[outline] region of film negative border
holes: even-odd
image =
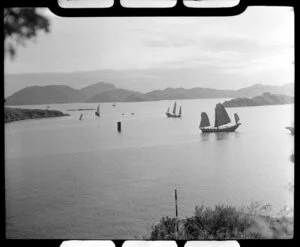
[[[122,6],[119,0],[114,0],[113,6],[109,8],[94,8],[68,9],[59,7],[57,0],[53,5],[49,6],[50,9],[54,14],[65,17],[74,17],[79,16],[83,17],[110,16],[120,16],[125,17],[134,16],[139,17],[146,16],[228,16],[237,15],[241,13],[246,9],[246,5],[242,1],[237,5],[233,7],[225,8],[191,8],[185,6],[183,0],[178,0],[174,7],[164,8],[127,8]]]
[[[240,4],[234,7],[219,9],[209,9],[189,8],[184,5],[182,0],[177,0],[177,4],[171,8],[140,8],[134,9],[121,7],[120,0],[115,0],[113,7],[101,9],[64,9],[59,6],[57,0],[52,0],[47,3],[39,1],[24,1],[20,3],[22,1],[16,1],[18,6],[22,6],[49,7],[52,12],[58,15],[68,17],[93,17],[118,16],[122,17],[129,16],[199,16],[226,16],[237,15],[241,13],[249,6],[263,5],[282,6],[294,6],[294,1],[258,1],[240,0]],[[294,228],[295,235],[294,239],[288,240],[267,240],[263,241],[257,240],[238,240],[241,246],[260,246],[271,243],[275,244],[277,242],[286,243],[292,246],[296,245],[296,232],[297,228],[295,223],[295,230]],[[30,246],[60,246],[64,240],[30,240]],[[7,240],[6,242],[7,246],[24,243],[23,240]],[[116,247],[121,247],[125,240],[112,240]],[[186,240],[175,240],[178,247],[185,246]],[[15,1],[5,2],[5,7],[14,6]],[[295,217],[296,215],[296,209],[295,211]]]
[[[13,6],[17,4],[18,7],[25,7],[29,6],[40,7],[48,7],[55,14],[59,16],[66,17],[105,17],[109,16],[114,17],[125,17],[134,16],[139,17],[146,16],[230,16],[237,15],[241,13],[246,10],[247,6],[264,6],[268,5],[273,6],[293,6],[295,2],[290,0],[286,1],[260,1],[240,0],[239,4],[233,7],[213,8],[196,8],[188,7],[184,4],[184,0],[177,0],[175,7],[161,8],[126,8],[121,5],[121,0],[114,0],[114,3],[112,7],[102,8],[63,8],[59,6],[58,0],[49,0],[48,2],[44,1],[43,2],[34,0],[29,1],[10,1],[5,3],[5,7]]]

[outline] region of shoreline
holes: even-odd
[[[31,119],[40,119],[57,117],[70,116],[70,115],[57,110],[52,110],[32,109],[27,109],[17,108],[5,107],[4,110],[4,122],[7,123]]]

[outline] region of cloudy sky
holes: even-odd
[[[200,86],[216,88],[236,89],[256,83],[279,85],[294,82],[294,13],[291,7],[249,7],[246,11],[238,16],[228,17],[144,17],[66,18],[54,16],[50,11],[44,10],[51,22],[51,34],[40,33],[35,42],[27,42],[26,47],[18,47],[17,56],[13,61],[5,57],[5,74],[56,72],[78,73],[90,71],[106,71],[111,76],[103,78],[109,82],[114,82],[114,75],[123,75],[115,80],[119,86],[125,73],[128,78],[124,82],[124,87],[139,91],[148,91],[158,88],[182,86],[188,88]],[[130,76],[135,78],[130,81]],[[143,82],[143,78],[149,78]]]

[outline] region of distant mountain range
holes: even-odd
[[[79,91],[83,93],[85,96],[85,99],[88,99],[93,97],[98,94],[100,94],[107,91],[115,90],[116,88],[113,84],[101,82],[99,83],[93,84],[83,88],[80,90]],[[84,99],[84,96],[82,96],[83,97]]]
[[[291,96],[294,96],[294,84],[292,83],[280,86],[276,86],[257,84],[237,90],[224,90],[198,87],[189,89],[179,88],[169,88],[162,90],[155,90],[147,93],[143,93],[117,88],[112,84],[108,83],[100,82],[77,90],[65,85],[33,86],[27,87],[17,92],[6,98],[5,103],[7,105],[24,105],[65,103],[88,102],[131,102],[150,101],[165,100],[188,99],[222,98],[249,97],[260,95],[265,92],[276,94],[283,94]]]
[[[27,87],[15,93],[6,99],[6,105],[23,105],[48,104],[78,102],[83,102],[85,97],[84,93],[78,90],[76,90],[68,86],[62,85],[51,85],[47,86],[35,86]]]
[[[144,94],[137,92],[132,91],[123,89],[112,89],[114,90],[109,90],[95,95],[87,100],[86,102],[132,102],[143,101],[147,101],[152,100]]]

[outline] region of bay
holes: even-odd
[[[227,112],[233,121],[233,113],[238,112],[242,125],[233,133],[218,133],[202,134],[198,128],[202,111],[206,111],[213,124],[215,103],[223,102],[228,99],[203,99],[199,100],[177,100],[177,104],[182,106],[183,115],[182,119],[170,119],[165,116],[166,109],[173,106],[174,101],[141,102],[133,103],[116,103],[116,108],[110,103],[100,103],[101,118],[96,118],[94,110],[80,111],[67,111],[71,109],[96,109],[98,104],[84,103],[72,104],[50,105],[50,109],[60,110],[71,115],[66,117],[28,120],[5,124],[5,163],[6,229],[7,238],[49,239],[54,238],[87,239],[139,239],[149,235],[152,225],[158,222],[161,216],[175,216],[174,189],[178,192],[179,217],[192,216],[195,206],[203,204],[213,207],[218,203],[237,206],[247,206],[253,200],[271,204],[274,215],[285,206],[293,207],[294,199],[293,193],[288,187],[294,183],[294,166],[289,157],[294,153],[294,138],[285,127],[293,125],[294,117],[294,105],[283,105],[237,108],[228,108]],[[34,109],[47,109],[47,105],[19,106]],[[122,121],[122,130],[120,134],[117,130],[117,121]],[[83,121],[77,120],[83,113]]]

